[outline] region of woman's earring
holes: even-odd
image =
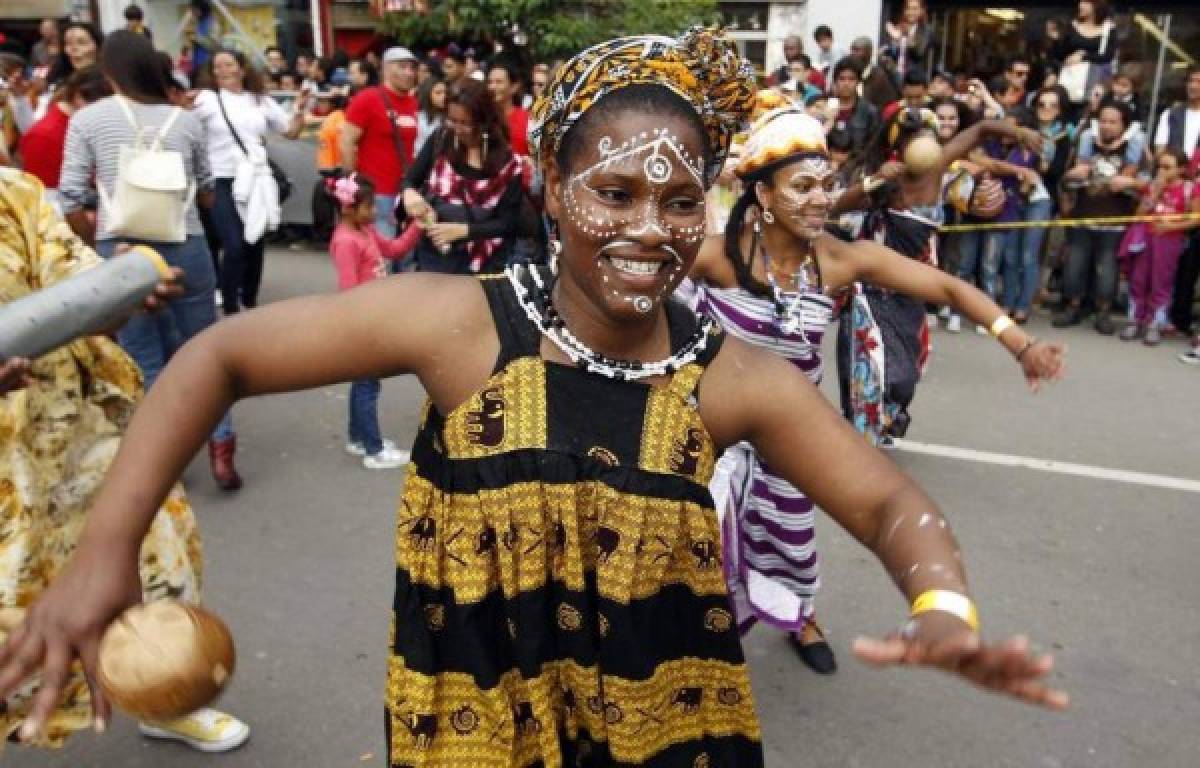
[[[454,147],[455,151],[461,151],[461,144],[460,139],[457,133],[454,133]]]
[[[760,218],[756,218],[753,223],[753,230],[756,236],[760,236],[762,233],[762,226]]]
[[[548,241],[548,266],[552,274],[558,274],[558,262],[563,249],[561,241],[555,236]]]
[[[489,135],[486,131],[482,135],[482,156],[485,161],[488,154],[488,149]]]
[[[766,224],[770,225],[775,222],[775,217],[768,209],[764,209],[762,213],[762,219]]]

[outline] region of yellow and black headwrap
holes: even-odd
[[[922,130],[929,130],[937,134],[939,122],[935,112],[927,108],[917,108],[893,104],[886,108],[882,116],[887,129],[887,145],[889,149],[894,150],[898,149],[902,139],[910,138]]]
[[[621,38],[598,44],[578,54],[559,70],[543,96],[534,106],[529,132],[531,149],[541,164],[557,153],[562,138],[584,113],[607,95],[626,86],[652,84],[666,87],[694,107],[705,128],[711,159],[705,175],[707,183],[711,184],[723,166],[732,136],[745,122],[754,102],[755,78],[752,66],[739,56],[735,47],[719,30],[696,27],[679,38],[647,35]]]

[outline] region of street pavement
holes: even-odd
[[[852,659],[848,645],[857,634],[884,634],[904,621],[906,606],[871,555],[823,516],[818,523],[825,568],[818,610],[842,666],[836,676],[819,678],[803,667],[778,632],[758,627],[746,640],[770,768],[801,766],[1017,767],[1200,766],[1200,617],[1195,600],[1200,578],[1200,493],[895,451],[890,455],[938,501],[959,537],[987,637],[1027,633],[1037,646],[1058,656],[1054,682],[1073,694],[1073,709],[1063,714],[1048,713],[985,693],[935,671],[870,669]],[[5,767],[246,768],[385,766],[382,697],[393,570],[392,536],[401,472],[365,471],[343,451],[347,385],[244,402],[234,409],[245,489],[234,496],[217,492],[202,458],[184,476],[206,540],[206,601],[230,623],[240,655],[233,685],[220,704],[252,724],[252,741],[235,753],[215,757],[140,738],[129,720],[120,717],[106,736],[79,735],[60,753],[9,748],[0,759]],[[1033,397],[1025,389],[1017,368],[995,342],[971,332],[934,334],[935,354],[913,410],[914,441],[1200,480],[1200,370],[1177,364],[1178,342],[1153,349],[1098,336],[1088,328],[1055,333],[1037,316],[1032,330],[1070,345],[1068,379]],[[335,279],[326,254],[275,250],[268,257],[265,300],[331,289]],[[413,436],[423,393],[413,378],[403,377],[385,383],[380,416],[386,432],[404,444]],[[405,307],[397,306],[394,322],[405,323]],[[826,382],[825,393],[836,400],[836,384]]]

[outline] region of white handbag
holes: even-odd
[[[187,213],[195,194],[195,184],[188,179],[182,152],[162,148],[165,138],[182,110],[175,108],[163,126],[156,133],[153,128],[142,129],[124,98],[118,95],[114,97],[134,129],[133,142],[119,147],[117,174],[111,197],[106,192],[102,183],[97,185],[103,207],[106,229],[110,234],[131,239],[167,243],[181,243],[187,239]]]

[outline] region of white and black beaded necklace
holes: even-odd
[[[667,358],[651,362],[618,360],[597,353],[577,338],[567,327],[561,315],[555,307],[551,295],[552,285],[547,284],[536,267],[514,266],[505,271],[520,305],[531,322],[576,365],[584,370],[617,380],[636,380],[673,374],[684,366],[694,362],[707,346],[713,324],[711,318],[705,316],[700,319],[696,329],[679,350]],[[530,277],[534,287],[527,286],[523,277],[527,273]]]
[[[802,304],[807,293],[811,292],[812,284],[808,276],[809,263],[814,263],[815,257],[811,252],[802,263],[798,272],[792,274],[793,294],[788,300],[785,293],[780,287],[773,273],[771,259],[764,239],[756,230],[751,245],[752,252],[760,249],[764,258],[764,269],[772,294],[771,299],[774,307],[779,330],[786,335],[799,334],[806,344],[813,345],[804,326],[802,315]]]

